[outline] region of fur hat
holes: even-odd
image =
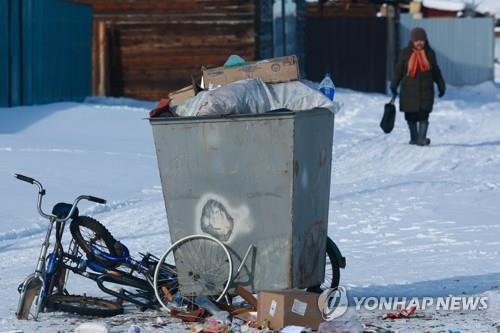
[[[411,30],[411,32],[410,37],[412,42],[419,41],[427,41],[427,35],[425,30],[421,27],[415,27],[415,28]]]

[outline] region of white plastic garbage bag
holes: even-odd
[[[266,85],[260,78],[254,79],[243,80],[232,83],[208,92],[204,102],[200,106],[197,112],[197,116],[212,115],[242,114],[257,113],[261,113],[269,111],[271,107],[269,99],[269,91]]]
[[[259,79],[250,79],[235,82],[210,91],[200,92],[197,96],[178,106],[174,111],[178,116],[197,116],[220,115],[237,114],[260,113],[266,112],[270,110],[271,106],[269,99],[269,92],[265,83]]]
[[[335,113],[340,109],[339,104],[330,100],[320,92],[299,81],[295,81],[283,83],[266,85],[260,78],[255,78],[234,82],[210,91],[201,92],[195,97],[176,107],[173,111],[179,116],[200,116],[219,115],[238,114],[261,113],[279,109],[287,109],[293,111],[300,111],[309,110],[315,108],[325,108]]]
[[[196,116],[199,108],[202,103],[204,103],[206,96],[207,98],[208,91],[203,91],[198,93],[195,97],[189,99],[182,104],[175,106],[172,107],[173,112],[178,116],[183,117],[187,117]]]
[[[271,96],[273,110],[274,109],[284,108],[293,111],[301,111],[316,108],[326,108],[335,113],[338,111],[339,107],[337,103],[333,102],[325,96],[319,91],[314,89],[299,81],[293,81],[289,82],[268,85]]]

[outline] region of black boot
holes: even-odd
[[[417,144],[417,145],[422,146],[426,146],[430,144],[430,139],[426,138],[427,134],[429,122],[426,120],[424,121],[419,121],[418,137]]]
[[[417,144],[418,138],[418,133],[417,122],[415,121],[407,121],[410,133],[410,137],[411,139],[409,142],[409,144]]]

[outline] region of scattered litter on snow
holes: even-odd
[[[287,326],[280,330],[280,333],[298,333],[305,332],[305,327],[300,326],[290,325],[291,326]]]
[[[318,328],[318,333],[342,333],[346,332],[351,333],[357,333],[362,332],[363,328],[361,323],[355,314],[350,311],[343,316],[336,318],[331,321],[327,321],[320,324]]]
[[[90,322],[88,323],[84,323],[80,325],[76,328],[74,332],[77,333],[106,333],[110,332],[110,328],[108,324],[104,323],[94,322]]]
[[[128,328],[128,333],[139,333],[141,332],[140,328],[136,325],[131,325],[129,329]]]
[[[383,319],[396,319],[411,318],[415,313],[417,308],[416,307],[412,307],[408,309],[400,309],[399,311],[395,312],[391,312],[384,314]]]

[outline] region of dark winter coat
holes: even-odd
[[[396,67],[393,79],[391,83],[391,90],[395,91],[401,82],[400,95],[400,110],[404,112],[418,112],[420,111],[431,112],[434,101],[434,90],[433,83],[436,82],[438,86],[439,92],[444,93],[446,86],[439,67],[437,63],[435,53],[430,46],[426,42],[425,51],[426,55],[431,67],[429,71],[423,72],[418,72],[414,78],[407,77],[407,70],[408,62],[412,52],[412,44],[402,50]]]

